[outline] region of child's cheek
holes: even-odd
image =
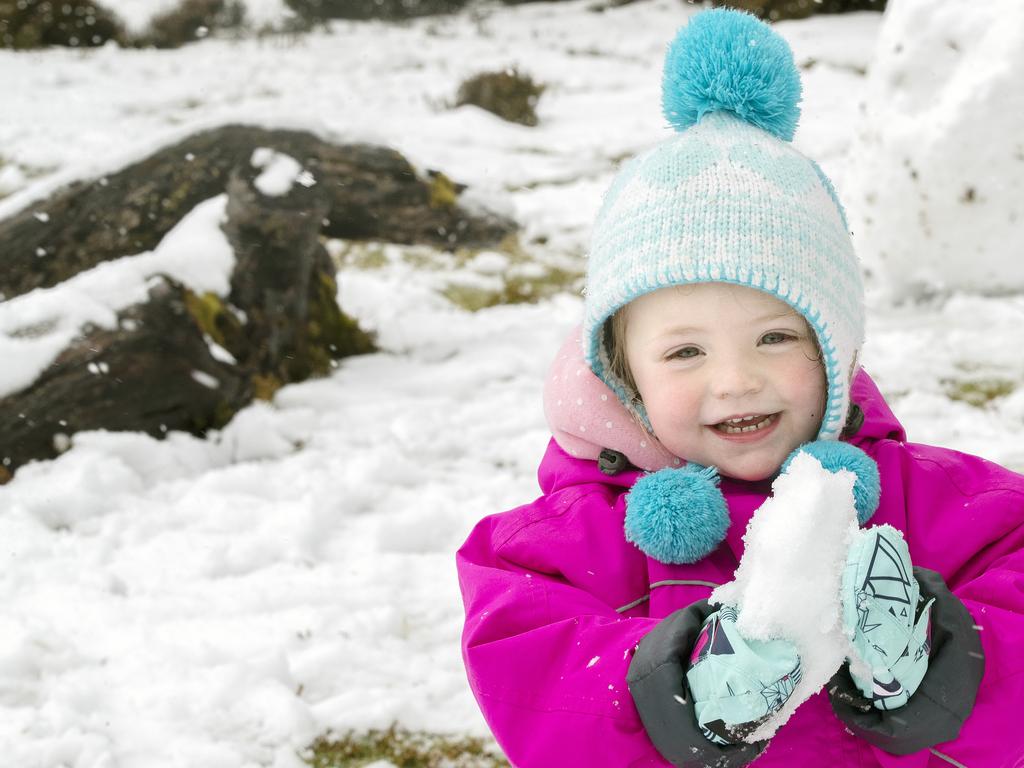
[[[815,420],[816,426],[820,426],[820,421],[824,413],[827,396],[827,386],[823,364],[817,362],[810,362],[805,360],[802,364],[797,364],[792,372],[792,380],[797,383],[795,395],[807,417]]]
[[[676,430],[683,426],[693,424],[699,421],[700,405],[700,398],[698,393],[692,388],[679,381],[669,379],[664,381],[654,394],[652,402],[648,403],[648,412],[653,424],[655,420]]]

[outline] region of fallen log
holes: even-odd
[[[233,168],[248,167],[254,150],[264,146],[293,157],[314,176],[328,204],[319,231],[324,236],[349,239],[377,239],[396,243],[475,248],[494,246],[516,229],[515,223],[501,216],[466,209],[458,199],[465,188],[433,170],[420,173],[399,153],[389,148],[365,144],[334,145],[309,133],[233,125],[198,133],[116,173],[74,184],[0,222],[0,298],[10,298],[36,288],[53,286],[104,261],[151,250],[184,215],[201,202],[224,192]]]

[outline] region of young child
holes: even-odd
[[[592,234],[583,325],[563,346],[545,386],[545,410],[554,435],[538,471],[543,495],[530,504],[481,520],[456,556],[466,611],[462,648],[471,688],[500,745],[519,768],[679,766],[845,766],[1013,768],[1024,767],[1024,731],[1015,721],[1024,693],[1024,478],[978,457],[911,443],[857,360],[864,336],[863,287],[842,207],[818,166],[791,147],[801,86],[788,46],[764,24],[735,11],[697,13],[669,47],[664,76],[664,112],[678,133],[623,166],[606,195]],[[751,741],[752,732],[783,705],[800,673],[800,660],[786,639],[749,643],[737,630],[736,610],[707,603],[712,589],[732,580],[744,550],[743,531],[797,450],[811,452],[826,468],[855,470],[857,515],[863,527],[849,553],[841,591],[844,630],[868,666],[847,664],[815,695],[803,702],[769,741]]]

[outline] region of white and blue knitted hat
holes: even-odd
[[[769,293],[798,310],[817,334],[827,379],[827,403],[818,439],[836,439],[843,428],[849,403],[849,387],[864,336],[863,282],[842,206],[823,171],[790,144],[799,117],[800,79],[788,44],[767,25],[742,12],[720,9],[698,12],[671,43],[664,63],[663,112],[678,133],[625,164],[607,192],[593,229],[586,283],[583,353],[590,367],[649,428],[646,411],[611,370],[605,340],[606,320],[633,299],[663,287],[717,281],[747,286]]]

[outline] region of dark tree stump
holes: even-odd
[[[321,223],[329,209],[328,191],[316,183],[308,187],[295,183],[287,195],[267,198],[253,184],[259,172],[247,165],[235,171],[228,186],[228,222],[223,226],[237,258],[228,299],[231,305],[245,313],[246,324],[227,326],[235,331],[224,336],[225,345],[242,365],[258,378],[257,396],[268,397],[279,385],[326,373],[335,358],[372,351],[372,341],[337,307],[333,263],[319,239]]]
[[[328,204],[316,185],[309,189],[296,185],[287,197],[265,199],[252,185],[253,173],[234,174],[228,186],[228,220],[224,227],[237,259],[228,300],[247,314],[246,337],[260,342],[246,345],[245,364],[263,371],[273,370],[284,364],[286,356],[294,356],[309,313],[308,288],[315,264],[323,248],[318,238],[319,223],[327,214]],[[296,220],[306,226],[296,227]]]
[[[444,247],[491,247],[516,230],[515,223],[499,216],[466,211],[458,202],[464,187],[433,171],[421,176],[399,153],[387,148],[362,144],[332,145],[308,133],[241,126],[227,126],[197,134],[115,174],[74,185],[0,222],[0,294],[5,298],[57,284],[106,260],[151,250],[184,215],[201,202],[224,192],[233,168],[247,168],[254,149],[267,146],[294,158],[314,175],[328,202],[321,234],[348,239],[377,239],[406,244],[424,243]]]

